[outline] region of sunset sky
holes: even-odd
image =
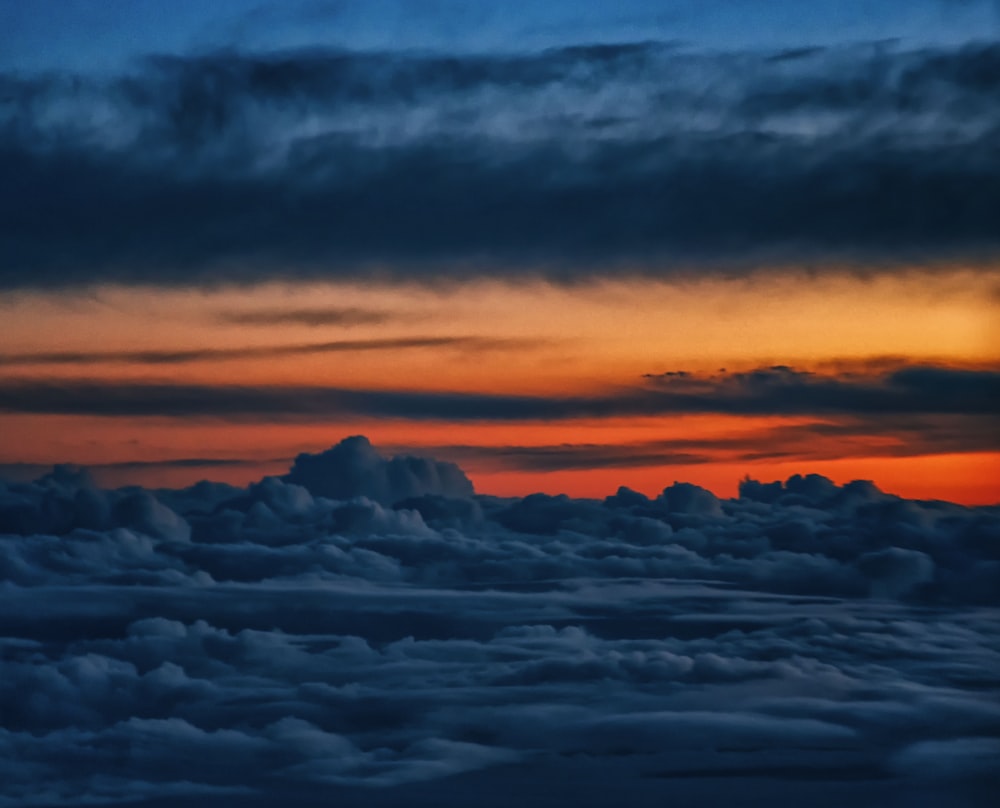
[[[812,808],[979,808],[997,803],[1000,751],[1000,0],[0,0],[0,807],[163,806],[498,808],[808,805]]]
[[[537,491],[603,497],[622,484],[650,494],[679,479],[733,497],[741,477],[769,480],[816,472],[842,483],[860,477],[902,496],[982,504],[1000,501],[1000,7],[988,0],[843,0],[839,3],[646,1],[495,3],[387,0],[0,2],[0,476],[28,479],[54,463],[86,464],[108,485],[183,486],[204,478],[241,483],[286,470],[292,457],[361,433],[389,452],[419,452],[459,463],[480,492],[515,496]]]

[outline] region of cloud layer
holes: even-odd
[[[324,386],[228,385],[94,381],[87,379],[11,379],[0,382],[0,411],[91,415],[176,416],[200,415],[234,420],[258,417],[302,417],[340,414],[471,421],[528,420],[662,415],[672,413],[719,413],[735,415],[993,416],[1000,393],[1000,372],[990,368],[973,370],[931,365],[911,365],[879,373],[816,373],[780,366],[702,377],[681,371],[646,377],[646,385],[580,395],[541,395],[389,389],[355,389]],[[281,348],[235,350],[239,354],[271,353]]]
[[[739,793],[747,805],[772,805],[777,793],[813,805],[985,805],[999,784],[994,763],[1000,747],[998,608],[1000,604],[1000,510],[901,500],[860,481],[842,487],[812,474],[773,484],[744,480],[737,500],[721,500],[699,487],[677,482],[652,499],[624,488],[602,501],[540,495],[510,500],[475,494],[458,467],[419,457],[384,458],[360,436],[296,461],[288,475],[240,488],[205,482],[184,490],[98,489],[82,470],[62,466],[33,482],[0,484],[0,716],[0,805],[158,804],[247,804],[498,805],[714,803]]]
[[[885,43],[776,52],[697,53],[659,42],[569,47],[516,55],[374,53],[318,50],[270,55],[234,52],[148,59],[129,74],[110,78],[51,74],[0,75],[0,168],[6,180],[0,195],[0,284],[11,288],[108,280],[179,283],[276,276],[341,277],[377,270],[409,278],[539,273],[567,279],[624,267],[636,272],[721,271],[763,263],[855,261],[872,265],[994,257],[998,244],[993,211],[1000,207],[1000,165],[995,152],[999,51],[995,43],[905,51]]]

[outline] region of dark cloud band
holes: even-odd
[[[1000,373],[990,370],[968,370],[916,365],[873,376],[815,374],[780,366],[748,372],[702,377],[673,373],[649,378],[647,386],[586,396],[550,397],[526,395],[398,390],[368,390],[305,386],[225,386],[153,383],[115,383],[84,380],[11,380],[0,382],[0,410],[11,412],[113,416],[196,416],[227,419],[318,418],[346,415],[423,420],[511,421],[697,413],[717,413],[737,415],[950,415],[993,416],[1000,396]]]
[[[995,152],[998,46],[907,52],[876,46],[806,51],[779,60],[753,53],[699,55],[656,44],[551,50],[526,56],[452,57],[317,52],[274,56],[231,54],[155,60],[133,75],[102,82],[75,77],[4,77],[0,113],[0,251],[0,286],[32,287],[104,281],[182,283],[298,277],[328,279],[379,273],[411,278],[546,274],[566,280],[621,269],[642,274],[733,272],[762,265],[851,261],[875,270],[958,258],[987,267],[1000,246],[994,213],[1000,206],[1000,163]]]

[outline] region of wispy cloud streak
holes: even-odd
[[[456,336],[452,337],[435,337],[418,336],[406,337],[339,340],[325,342],[226,348],[204,348],[177,350],[103,351],[64,351],[10,354],[0,354],[0,366],[76,365],[115,364],[165,365],[231,360],[276,358],[300,355],[443,348],[467,351],[489,351],[536,345],[541,341],[516,338]]]
[[[247,326],[264,326],[295,325],[312,327],[339,326],[380,325],[391,321],[412,320],[414,315],[408,313],[384,311],[357,307],[341,308],[275,308],[260,310],[234,311],[224,312],[218,315],[218,322]]]

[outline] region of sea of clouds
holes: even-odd
[[[205,481],[184,490],[101,489],[80,468],[58,467],[32,483],[0,483],[0,806],[127,805],[739,805],[986,806],[1000,783],[1000,508],[900,500],[863,481],[840,486],[814,474],[776,483],[742,482],[739,499],[723,500],[696,486],[675,482],[654,499],[624,488],[602,501],[536,494],[519,499],[478,495],[458,466],[419,457],[383,457],[361,436],[319,454],[299,456],[288,473],[240,488]]]

